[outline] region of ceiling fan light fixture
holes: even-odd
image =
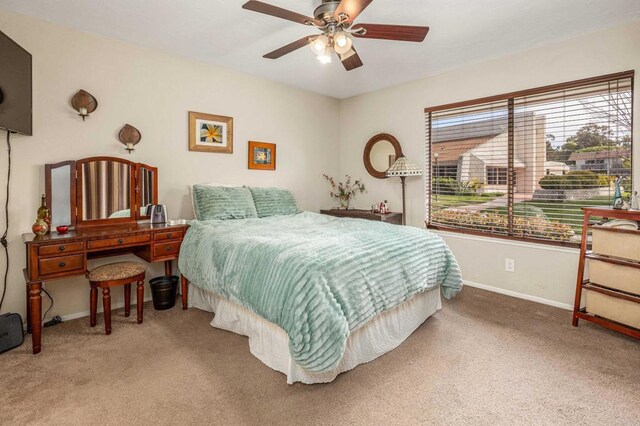
[[[316,37],[309,45],[312,51],[317,55],[323,55],[325,52],[329,43],[328,37],[325,35],[321,35],[317,37]]]
[[[374,0],[313,0],[314,3],[322,3],[315,9],[312,17],[301,14],[272,5],[260,0],[248,0],[241,8],[312,27],[321,33],[304,37],[262,56],[267,59],[276,59],[302,48],[306,45],[313,51],[319,62],[326,64],[331,63],[334,51],[346,70],[351,71],[364,65],[353,46],[353,38],[359,38],[402,41],[407,42],[423,42],[430,28],[423,26],[395,25],[368,23],[354,23],[360,15]]]
[[[334,36],[334,47],[337,54],[343,54],[347,52],[351,49],[352,45],[352,41],[344,32],[340,32]]]

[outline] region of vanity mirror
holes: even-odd
[[[147,204],[157,204],[158,173],[157,168],[141,163],[134,163],[127,160],[114,157],[92,157],[74,161],[68,161],[45,165],[45,181],[47,201],[52,213],[52,228],[61,225],[69,225],[77,227],[130,223],[149,218],[145,214]]]
[[[401,146],[397,139],[391,135],[383,133],[375,136],[368,141],[365,147],[363,155],[364,165],[371,176],[380,179],[386,178],[386,171],[394,164],[395,160],[403,155]]]
[[[76,165],[76,161],[66,161],[58,163],[45,165],[45,188],[46,200],[51,212],[51,229],[55,229],[58,226],[63,225],[76,226],[76,186],[75,181]]]
[[[76,161],[77,179],[77,227],[86,224],[99,224],[109,219],[111,223],[131,221],[135,219],[132,209],[134,202],[134,185],[132,185],[132,176],[135,171],[135,166],[128,161],[112,158],[97,157]]]

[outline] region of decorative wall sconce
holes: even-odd
[[[125,149],[130,153],[135,150],[134,146],[141,140],[141,134],[139,130],[132,126],[127,124],[119,131],[119,139],[122,144],[125,145]]]
[[[73,97],[71,101],[72,106],[78,113],[82,118],[84,122],[86,117],[87,117],[97,109],[98,103],[94,96],[84,90],[79,90]]]

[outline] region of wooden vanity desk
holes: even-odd
[[[86,275],[88,260],[105,257],[133,254],[148,262],[165,262],[165,275],[172,275],[172,261],[178,259],[181,243],[189,225],[150,224],[144,214],[148,204],[157,204],[157,168],[112,157],[94,157],[75,161],[67,161],[45,166],[45,182],[48,205],[51,209],[53,231],[45,235],[23,234],[23,240],[26,245],[27,266],[24,270],[27,292],[27,329],[32,335],[33,354],[41,352],[42,316],[42,304],[41,291],[43,282]],[[55,231],[56,225],[75,225],[75,229],[61,235]]]
[[[133,254],[148,262],[165,262],[165,274],[172,275],[171,261],[178,258],[181,242],[189,225],[178,225],[172,226],[161,224],[155,225],[144,223],[126,226],[111,226],[96,228],[88,228],[70,232],[63,235],[55,233],[42,236],[31,234],[24,234],[23,239],[26,245],[28,266],[24,270],[27,287],[27,331],[32,334],[33,354],[41,352],[42,309],[41,288],[44,281],[56,280],[85,275],[87,271],[87,261],[91,259],[128,254]]]

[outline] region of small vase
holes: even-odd
[[[340,197],[340,208],[345,210],[349,209],[350,201],[350,197]]]
[[[42,236],[46,234],[49,230],[49,228],[46,222],[42,219],[37,219],[35,223],[33,224],[32,229],[33,233],[38,236]]]

